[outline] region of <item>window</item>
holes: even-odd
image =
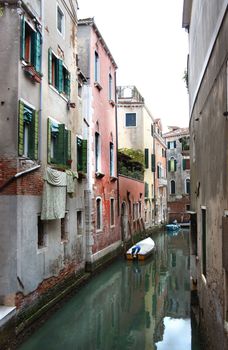
[[[135,127],[136,125],[136,113],[126,113],[125,116],[125,126],[128,127]]]
[[[49,118],[48,117],[47,123],[48,121],[47,132],[48,145],[47,149],[48,163],[52,163],[66,166],[70,166],[71,164],[71,131],[65,128],[65,124],[61,124]]]
[[[152,123],[151,125],[151,136],[155,135],[154,134],[154,127]]]
[[[114,208],[115,203],[114,198],[111,198],[110,201],[110,225],[113,226],[114,226],[115,222],[115,215],[114,217],[115,213],[115,206]]]
[[[96,132],[95,135],[95,172],[100,172],[101,168],[100,161],[101,163],[101,150],[100,137],[99,133]]]
[[[151,171],[154,172],[155,172],[156,168],[155,154],[151,154]]]
[[[166,158],[166,150],[162,148],[162,157]]]
[[[109,100],[112,100],[113,99],[112,92],[112,84],[113,86],[112,80],[112,76],[113,75],[109,74],[109,87],[108,85],[109,90],[108,88],[109,94]]]
[[[183,166],[183,170],[190,170],[190,159],[183,159],[182,162]]]
[[[145,166],[146,170],[149,166],[149,149],[147,148],[145,148],[144,152]]]
[[[186,211],[190,211],[190,204],[186,204]]]
[[[57,4],[57,28],[60,34],[61,33],[63,36],[64,34],[64,14],[63,12]]]
[[[82,140],[81,138],[77,137],[77,171],[85,173],[87,173],[87,140]]]
[[[204,276],[206,277],[206,263],[207,259],[206,252],[206,209],[204,208],[201,209],[202,227],[202,271]]]
[[[190,179],[186,179],[185,182],[185,193],[189,194],[190,196]]]
[[[144,195],[145,197],[149,197],[149,185],[146,181],[144,184]]]
[[[23,102],[19,100],[19,107],[18,130],[18,154],[21,156],[25,156],[31,159],[38,160],[38,127],[39,129],[38,120],[38,112],[28,106]]]
[[[94,76],[95,82],[101,83],[100,82],[100,62],[98,53],[95,50],[95,67]]]
[[[63,94],[68,98],[70,98],[70,74],[69,72],[64,65],[62,59],[59,59],[52,51],[50,47],[49,49],[49,65],[48,78],[49,84],[53,86],[58,92]]]
[[[102,228],[102,204],[101,199],[100,197],[96,199],[96,228],[97,230],[101,230]]]
[[[61,242],[67,241],[68,237],[67,223],[68,219],[68,214],[66,213],[65,217],[61,219]]]
[[[161,164],[158,164],[157,167],[157,178],[161,178],[162,176],[162,168]]]
[[[43,221],[41,221],[41,218],[39,214],[38,219],[37,225],[38,229],[38,234],[37,241],[38,249],[41,249],[45,247],[46,245],[46,240],[45,225]]]
[[[175,194],[175,181],[173,180],[171,180],[170,185],[170,194]]]
[[[168,144],[168,149],[175,149],[176,147],[176,141],[169,141]]]
[[[83,233],[83,224],[82,215],[82,211],[77,211],[77,234],[80,235]]]
[[[110,176],[114,176],[114,147],[113,143],[110,142]]]
[[[176,158],[175,160],[172,156],[168,162],[168,171],[171,172],[175,172],[177,167],[177,163]]]
[[[28,64],[32,65],[35,69],[35,71],[40,73],[41,71],[41,34],[37,31],[32,28],[25,20],[24,15],[21,20],[21,42],[20,53],[21,59],[25,61]]]

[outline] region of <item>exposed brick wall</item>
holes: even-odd
[[[32,292],[27,295],[25,295],[21,292],[16,293],[15,302],[15,306],[19,309],[23,309],[35,302],[38,298],[48,293],[54,288],[58,286],[59,290],[62,283],[63,287],[64,288],[65,288],[69,282],[66,282],[71,280],[71,278],[75,278],[75,271],[79,270],[80,266],[75,263],[77,262],[72,262],[67,266],[61,270],[58,276],[53,276],[49,278],[44,280],[41,282],[36,290]]]
[[[177,200],[174,202],[168,202],[168,219],[169,223],[174,222],[172,221],[176,220],[181,223],[181,222],[185,223],[190,221],[190,214],[186,213],[186,205],[191,203],[190,202],[189,197],[184,197],[181,199]]]
[[[29,173],[25,174],[18,178],[13,178],[16,174],[29,168],[25,165],[19,162],[17,158],[11,158],[7,159],[2,157],[0,160],[0,195],[38,195],[38,196],[42,194],[43,184],[42,174],[40,169],[38,169]]]

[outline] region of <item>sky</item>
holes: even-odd
[[[154,118],[161,118],[163,127],[163,132],[167,131],[167,126],[172,125],[176,125],[182,127],[188,127],[189,123],[188,100],[187,90],[183,78],[184,72],[187,65],[188,43],[188,35],[182,27],[182,16],[183,0],[104,0],[78,0],[79,9],[78,12],[78,18],[94,17],[97,26],[118,66],[117,75],[117,85],[135,85],[145,100],[146,104]]]

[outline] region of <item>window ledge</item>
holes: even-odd
[[[110,176],[110,181],[113,182],[117,181],[118,178],[114,176]]]
[[[35,69],[34,66],[29,64],[23,63],[22,68],[27,76],[33,81],[39,83],[40,83],[42,78],[42,74],[38,73]]]
[[[109,99],[109,102],[112,106],[113,108],[115,106],[115,102],[111,99]]]
[[[100,172],[95,172],[95,177],[98,178],[102,178],[106,175],[104,173]]]
[[[100,92],[102,89],[102,87],[99,82],[95,81],[94,84],[94,85]]]
[[[59,95],[65,102],[69,102],[69,98],[64,95],[64,93],[60,93],[53,85],[49,83],[49,87]]]

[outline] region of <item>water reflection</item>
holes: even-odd
[[[40,349],[44,350],[73,349],[79,350],[140,349],[150,350],[179,349],[191,350],[191,329],[189,317],[189,264],[188,241],[188,231],[181,231],[175,236],[169,236],[166,232],[160,233],[155,237],[156,245],[156,250],[152,258],[144,263],[134,263],[121,260],[114,264],[101,274],[97,276],[48,321],[19,349],[23,350]]]

